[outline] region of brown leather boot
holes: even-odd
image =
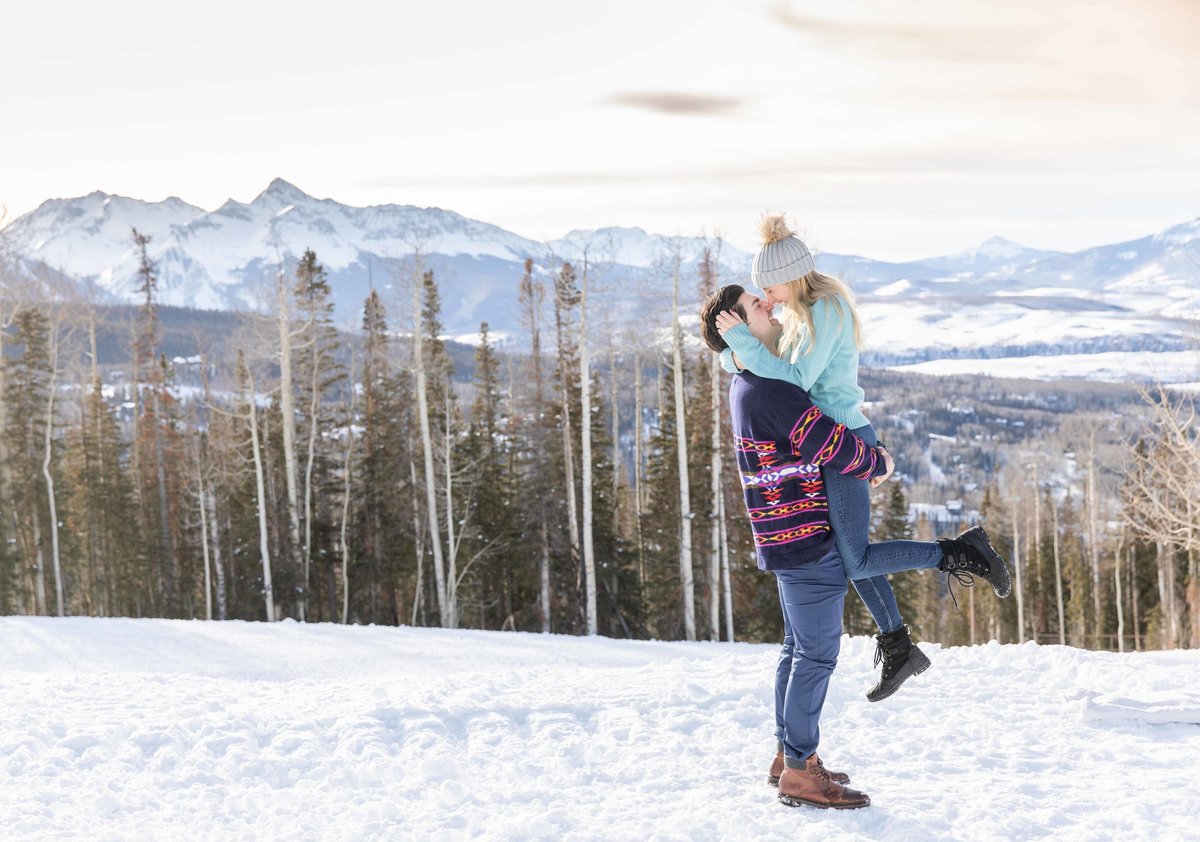
[[[778,786],[779,779],[785,767],[784,756],[783,752],[779,752],[775,757],[770,769],[767,781],[772,786]],[[851,779],[845,772],[827,771],[831,780],[839,784],[849,784]],[[817,763],[822,763],[817,757]]]
[[[784,768],[779,780],[779,801],[788,806],[812,806],[820,808],[851,809],[869,806],[870,800],[866,794],[834,782],[815,753],[808,758],[803,769]]]

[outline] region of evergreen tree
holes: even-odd
[[[325,270],[311,249],[306,249],[297,267],[294,300],[304,326],[296,359],[296,384],[299,397],[300,433],[303,531],[302,570],[290,572],[292,577],[281,577],[279,595],[289,591],[296,596],[297,610],[302,620],[314,611],[328,619],[335,601],[333,575],[335,532],[331,508],[333,496],[330,442],[334,440],[334,420],[331,400],[344,378],[344,371],[335,358],[340,339],[333,325],[333,301]],[[315,578],[312,568],[314,564],[321,564]]]

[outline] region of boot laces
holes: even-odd
[[[831,783],[833,782],[830,774],[823,764],[819,757],[814,755],[813,770],[819,778]]]
[[[874,666],[878,666],[883,662],[882,676],[885,678],[889,677],[898,667],[903,658],[901,656],[901,647],[898,643],[888,646],[881,642],[877,642],[876,650],[874,660]]]
[[[972,574],[960,569],[953,569],[948,566],[946,571],[947,575],[947,592],[951,596],[956,612],[959,608],[951,584],[952,579],[958,582],[961,587],[969,588],[974,586],[974,577]]]

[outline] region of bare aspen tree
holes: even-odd
[[[534,277],[532,258],[525,258],[524,271],[519,286],[519,296],[522,323],[530,335],[534,414],[534,435],[539,442],[543,431],[543,375],[540,336],[541,308],[545,290],[541,280]],[[539,568],[539,610],[543,633],[549,633],[551,629],[550,547],[545,496],[538,494]]]
[[[444,491],[445,500],[447,551],[446,590],[447,619],[446,628],[457,628],[459,616],[457,594],[459,580],[457,566],[457,558],[461,534],[456,538],[453,491],[454,487],[452,456],[453,448],[451,422],[450,391],[448,387],[443,392],[445,425],[443,443]]]
[[[642,378],[643,359],[639,349],[634,349],[634,420],[633,429],[634,441],[633,492],[635,537],[637,546],[638,568],[638,581],[640,589],[645,587],[645,551],[643,529],[644,495],[644,459],[642,442],[644,421]]]
[[[710,526],[709,549],[709,620],[710,638],[715,641],[720,639],[720,615],[721,561],[723,546],[723,534],[720,503],[722,490],[722,436],[721,369],[718,355],[709,354],[709,401],[711,430],[710,439],[710,490],[712,501],[712,510],[709,516]],[[720,243],[718,239],[716,255],[706,246],[701,262],[701,297],[705,298],[715,292],[719,286],[718,274]]]
[[[733,601],[732,597],[725,501],[723,493],[718,499],[718,521],[720,525],[721,565],[722,586],[724,599],[726,639],[729,643],[734,641]]]
[[[1131,462],[1125,473],[1124,516],[1137,535],[1156,544],[1163,635],[1168,647],[1179,645],[1184,639],[1182,608],[1178,595],[1175,549],[1187,555],[1186,603],[1190,620],[1187,638],[1191,647],[1200,646],[1200,573],[1197,562],[1197,552],[1200,548],[1200,525],[1196,518],[1195,500],[1200,499],[1200,440],[1197,435],[1195,402],[1186,395],[1173,396],[1161,385],[1155,391],[1143,390],[1141,396],[1152,412],[1152,436],[1131,448]]]
[[[674,401],[676,421],[676,447],[679,475],[680,522],[680,567],[685,639],[696,640],[692,546],[692,520],[694,516],[691,510],[690,498],[686,419],[684,393],[684,374],[682,350],[682,333],[678,319],[681,265],[682,261],[678,245],[672,256],[673,282],[673,305],[671,313],[672,347],[672,358],[674,373]]]
[[[201,507],[208,524],[212,556],[212,564],[215,581],[217,609],[217,619],[223,621],[227,619],[227,595],[222,556],[220,526],[217,514],[215,477],[211,476],[206,478],[201,475]],[[209,362],[206,356],[201,356],[200,367],[205,406],[211,408],[213,404],[208,370]],[[210,459],[210,468],[217,460]]]
[[[1055,568],[1055,578],[1059,628],[1060,644],[1066,646],[1065,608],[1064,606],[1062,573],[1059,546],[1059,531],[1058,508],[1057,503],[1051,499],[1052,521],[1053,553]]]
[[[416,572],[411,620],[412,625],[417,625],[420,618],[420,610],[423,593],[423,560],[424,548],[420,523],[420,509],[418,496],[415,490],[418,486],[415,464],[410,457],[409,463],[411,488],[415,489],[412,496],[413,508],[413,528]]]
[[[1128,550],[1129,556],[1129,574],[1133,629],[1134,637],[1134,651],[1140,651],[1142,647],[1140,631],[1139,602],[1137,584],[1137,555],[1135,546],[1131,540]]]
[[[597,635],[597,595],[593,537],[592,461],[591,452],[591,391],[587,335],[587,300],[589,273],[588,255],[585,250],[580,294],[579,345],[581,404],[581,451],[583,511],[582,530],[582,542],[586,596],[585,610],[586,634]]]
[[[581,555],[580,538],[575,487],[573,435],[570,402],[569,372],[570,342],[569,324],[573,308],[578,304],[579,292],[575,285],[575,273],[570,263],[564,263],[555,280],[555,308],[557,351],[559,357],[560,383],[560,397],[562,417],[562,434],[564,461],[564,477],[571,565],[573,570],[580,571]]]
[[[206,499],[206,487],[201,460],[199,435],[197,435],[193,444],[197,502],[200,518],[200,530],[203,568],[204,573],[205,609],[205,620],[213,620],[212,601],[212,582],[208,534],[208,517]]]
[[[295,433],[296,417],[293,376],[292,347],[295,339],[308,333],[307,324],[301,331],[293,332],[291,322],[291,307],[284,275],[282,259],[276,279],[276,312],[278,355],[280,370],[280,401],[281,425],[284,459],[287,516],[293,567],[298,570],[303,569],[308,552],[301,542]],[[306,599],[300,599],[297,607],[303,619],[305,615]]]
[[[57,314],[50,321],[49,342],[49,383],[44,431],[44,448],[42,466],[42,471],[46,488],[53,569],[55,578],[56,612],[59,617],[64,616],[64,588],[60,550],[58,514],[53,472],[51,468],[55,410],[55,397],[57,386],[60,320]]]
[[[341,570],[342,574],[342,624],[349,623],[350,565],[350,556],[348,540],[348,528],[351,494],[351,485],[354,449],[354,421],[356,406],[357,391],[354,381],[354,361],[352,353],[350,362],[349,377],[350,388],[346,416],[346,444],[344,454],[342,507],[340,529]]]
[[[1016,581],[1016,593],[1018,624],[1018,642],[1025,643],[1025,621],[1022,578],[1022,567],[1020,551],[1019,520],[1019,497],[1014,497],[1012,512],[1013,542],[1013,564]]]
[[[259,547],[262,565],[263,593],[267,622],[274,622],[276,616],[272,584],[268,521],[268,502],[266,492],[262,452],[258,424],[257,399],[253,374],[240,348],[237,355],[238,377],[242,392],[247,401],[247,409],[244,418],[249,428],[254,468],[259,532]]]
[[[1097,498],[1096,483],[1097,462],[1096,457],[1096,430],[1094,425],[1090,432],[1088,456],[1087,527],[1088,551],[1092,584],[1093,626],[1098,636],[1101,632],[1102,621],[1100,584],[1101,580],[1100,567],[1099,502]],[[1096,645],[1099,647],[1099,638]]]
[[[1124,618],[1121,575],[1121,556],[1123,548],[1124,529],[1117,534],[1114,558],[1114,574],[1115,596],[1117,619],[1117,634],[1118,652],[1124,653],[1125,649],[1124,642]]]
[[[423,327],[421,320],[422,263],[419,250],[415,250],[412,257],[413,315],[412,349],[413,357],[413,371],[417,396],[418,422],[421,438],[424,472],[427,519],[433,557],[436,598],[438,606],[440,624],[444,627],[450,627],[449,607],[447,603],[446,574],[438,518],[434,460],[428,400],[428,389],[423,342]]]

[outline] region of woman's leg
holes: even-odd
[[[884,574],[864,578],[862,566],[867,553],[870,516],[869,484],[865,481],[832,471],[822,469],[822,476],[825,486],[833,535],[847,575],[881,632],[888,633],[899,629],[903,623],[892,587]],[[873,428],[869,425],[852,431],[871,447],[878,443]]]

